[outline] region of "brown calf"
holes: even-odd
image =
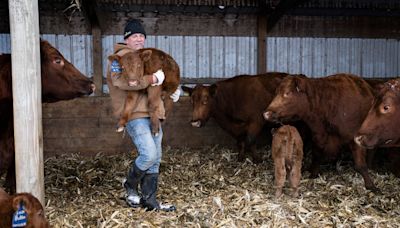
[[[292,194],[293,198],[298,196],[298,187],[300,182],[301,176],[301,171],[303,155],[303,142],[301,137],[299,133],[295,127],[288,125],[284,125],[274,132],[273,136],[272,145],[272,157],[274,161],[275,171],[275,184],[276,190],[275,195],[276,199],[282,195],[282,189],[284,185],[287,175],[289,178],[289,183],[293,191]]]
[[[23,205],[27,216],[26,223],[26,228],[45,228],[50,227],[46,219],[44,214],[44,210],[38,199],[28,193],[21,193],[14,195],[10,196],[2,189],[0,189],[0,228],[8,228],[12,227],[12,222],[14,213],[16,212],[21,204]]]
[[[152,131],[153,134],[157,134],[160,128],[159,115],[155,115],[159,112],[161,102],[164,100],[166,116],[171,111],[173,103],[170,95],[175,92],[179,85],[180,81],[180,70],[178,65],[172,57],[166,53],[158,49],[152,48],[145,48],[133,52],[129,52],[121,56],[115,54],[108,57],[111,62],[117,60],[122,69],[122,77],[127,79],[128,84],[137,84],[144,75],[151,75],[161,69],[164,73],[165,79],[161,86],[150,86],[147,88],[149,103],[149,108]],[[128,92],[127,97],[125,102],[125,106],[118,124],[120,127],[124,126],[128,121],[129,115],[136,101],[134,93]]]

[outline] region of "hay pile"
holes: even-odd
[[[314,179],[303,178],[300,189],[301,196],[296,199],[286,195],[279,199],[274,199],[273,176],[273,167],[271,159],[261,164],[254,165],[249,161],[242,163],[236,162],[236,154],[231,150],[217,147],[198,150],[176,149],[164,149],[160,180],[159,199],[176,205],[178,209],[175,213],[159,212],[146,212],[142,209],[133,209],[126,206],[124,199],[124,190],[121,183],[129,167],[134,155],[103,156],[99,155],[90,159],[72,155],[47,159],[45,163],[46,215],[53,227],[216,227],[331,227],[397,227],[400,223],[400,196],[399,192],[400,180],[391,174],[379,174],[371,172],[373,180],[381,190],[382,194],[375,194],[364,189],[362,177],[352,170],[351,164],[340,165],[340,174],[335,171],[326,172],[320,178]]]

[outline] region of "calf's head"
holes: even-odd
[[[400,79],[395,79],[387,82],[382,85],[367,116],[357,134],[354,138],[355,142],[361,146],[368,148],[381,147],[387,147],[400,146],[400,130],[399,126],[400,122]]]
[[[15,195],[15,196],[12,203],[14,211],[18,210],[21,204],[22,205],[23,205],[27,214],[27,223],[25,227],[28,228],[45,228],[49,227],[49,225],[46,219],[44,214],[44,210],[39,200],[30,194],[26,193],[22,193]]]
[[[299,76],[293,76],[284,78],[276,91],[276,95],[263,114],[264,118],[269,121],[280,122],[290,121],[299,119],[302,115],[309,105],[306,92],[306,78]]]
[[[138,82],[138,80],[142,78],[146,73],[153,73],[162,68],[162,62],[165,57],[164,54],[154,53],[154,49],[148,48],[125,53],[124,55],[120,56],[116,54],[110,55],[108,58],[111,63],[115,61],[117,62],[120,68],[120,72],[110,72],[113,73],[119,73],[121,77],[124,77],[127,82],[129,86],[135,86]]]
[[[217,86],[215,84],[210,86],[198,85],[194,88],[191,88],[183,86],[182,89],[190,94],[191,98],[192,108],[193,106],[191,125],[194,127],[201,127],[205,125],[211,115],[212,106],[213,100],[217,90]]]

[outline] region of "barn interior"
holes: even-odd
[[[313,78],[322,77],[341,72],[352,73],[365,78],[392,78],[400,76],[400,2],[396,0],[202,0],[39,0],[39,24],[41,38],[49,41],[87,77],[92,77],[98,89],[93,96],[43,105],[43,147],[45,159],[46,216],[54,227],[159,227],[173,226],[196,227],[231,227],[244,226],[267,227],[296,226],[300,227],[319,226],[392,227],[400,223],[400,198],[398,193],[399,179],[383,165],[369,172],[380,190],[379,194],[365,190],[361,176],[353,170],[352,163],[346,159],[335,165],[326,165],[324,174],[316,179],[309,179],[305,170],[298,199],[286,195],[279,199],[274,199],[273,165],[268,145],[261,145],[265,160],[262,164],[254,164],[249,160],[242,162],[236,161],[235,141],[211,119],[205,127],[196,130],[190,126],[192,108],[187,93],[182,96],[164,126],[164,152],[159,193],[162,200],[175,203],[179,210],[175,213],[160,213],[128,208],[123,199],[124,190],[121,183],[136,152],[128,136],[115,132],[116,121],[113,117],[105,77],[107,58],[113,51],[113,44],[123,42],[122,33],[126,21],[133,17],[142,21],[148,36],[146,45],[166,51],[175,58],[181,69],[182,85],[208,84],[238,75],[277,71],[306,75]],[[11,53],[8,1],[0,1],[0,53]]]

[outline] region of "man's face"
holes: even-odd
[[[134,33],[136,34],[133,34],[126,39],[125,40],[126,44],[131,48],[134,50],[138,50],[139,49],[144,48],[145,40],[145,36],[143,34],[139,33]]]

